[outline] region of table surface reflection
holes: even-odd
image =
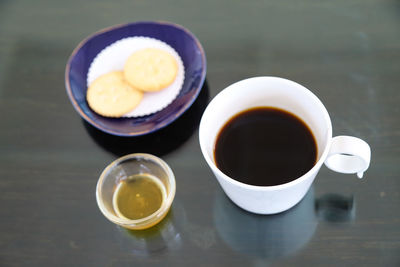
[[[219,266],[294,266],[400,266],[400,114],[398,85],[400,81],[400,2],[396,1],[240,1],[74,1],[6,1],[0,1],[0,173],[0,266],[7,266]],[[221,90],[235,81],[254,76],[278,76],[293,80],[307,87],[322,100],[331,116],[334,135],[353,135],[366,140],[372,147],[372,162],[362,181],[354,175],[337,174],[323,167],[309,192],[297,206],[281,214],[268,216],[250,214],[235,206],[225,195],[202,157],[198,141],[198,123],[208,102]],[[145,20],[165,20],[183,25],[196,35],[205,49],[207,60],[207,77],[201,93],[190,109],[171,125],[153,134],[134,138],[115,137],[99,131],[82,120],[74,110],[65,92],[64,81],[65,64],[74,47],[86,36],[102,28],[122,23]],[[164,159],[174,171],[177,183],[176,197],[169,215],[156,227],[143,231],[130,231],[117,227],[105,219],[96,206],[95,186],[102,169],[117,157],[134,152],[152,153]]]

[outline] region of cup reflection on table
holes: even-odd
[[[186,215],[182,205],[178,202],[174,202],[174,204],[164,219],[156,225],[150,228],[138,231],[127,229],[120,226],[116,226],[116,235],[115,235],[122,250],[127,250],[130,254],[134,254],[135,256],[148,257],[157,254],[162,254],[172,250],[178,250],[182,245],[182,239],[181,235],[186,219]]]
[[[292,255],[306,245],[311,239],[315,232],[318,222],[314,208],[314,190],[311,188],[301,202],[288,211],[278,214],[265,216],[249,213],[235,205],[226,195],[221,192],[217,193],[215,201],[213,213],[215,226],[220,237],[231,249],[242,254],[258,259],[265,259],[270,260],[282,258]]]
[[[329,193],[317,198],[315,202],[315,208],[318,218],[324,221],[334,223],[340,223],[352,221],[356,218],[356,203],[354,195],[349,196],[333,193]]]

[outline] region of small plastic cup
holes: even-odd
[[[112,222],[125,228],[136,230],[149,228],[162,220],[167,214],[170,208],[174,198],[176,189],[176,184],[174,175],[171,169],[164,161],[157,157],[149,154],[139,153],[134,154],[130,154],[117,159],[106,167],[101,174],[96,187],[96,197],[99,208],[106,218]],[[148,174],[158,179],[164,187],[166,194],[166,196],[162,203],[160,208],[149,216],[142,218],[133,220],[121,217],[119,217],[114,209],[113,202],[113,196],[118,184],[125,179],[135,174]]]

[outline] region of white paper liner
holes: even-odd
[[[169,45],[157,39],[142,36],[138,37],[130,37],[119,40],[103,49],[93,60],[89,68],[87,76],[87,87],[98,77],[109,72],[119,70],[123,70],[127,58],[135,51],[146,48],[158,48],[166,51],[173,55],[176,60],[178,67],[177,75],[173,83],[169,86],[158,92],[145,92],[142,100],[138,106],[131,111],[123,115],[122,117],[138,117],[152,114],[163,109],[171,103],[176,98],[180,91],[184,81],[184,65],[178,53]]]

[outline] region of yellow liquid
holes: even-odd
[[[119,217],[132,220],[142,219],[150,215],[159,210],[166,197],[165,188],[159,179],[148,174],[140,174],[136,175],[133,175],[122,181],[118,184],[113,196],[113,206],[116,213]]]

